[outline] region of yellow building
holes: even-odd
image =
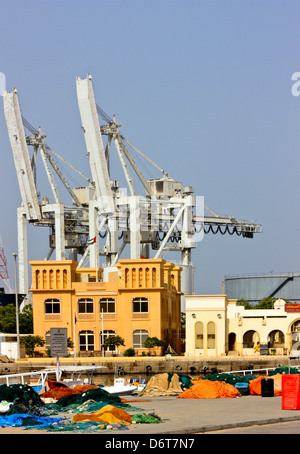
[[[68,336],[74,341],[74,349],[82,355],[87,354],[101,355],[101,346],[105,338],[110,335],[117,335],[125,339],[125,346],[120,348],[121,352],[133,347],[139,354],[144,350],[143,343],[147,337],[155,337],[165,341],[166,346],[170,345],[179,353],[180,343],[181,314],[180,307],[181,285],[181,268],[161,259],[142,259],[138,260],[122,259],[117,264],[114,271],[86,268],[77,268],[78,263],[72,260],[56,261],[32,261],[32,284],[34,335],[41,335],[46,341],[46,348],[49,348],[49,340],[50,328],[68,327]]]

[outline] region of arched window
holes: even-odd
[[[209,322],[207,325],[207,348],[210,349],[214,349],[215,347],[215,323],[213,322]]]
[[[195,325],[195,348],[198,349],[203,349],[203,323],[201,322],[197,322]]]
[[[152,286],[155,287],[156,287],[156,268],[152,268]]]
[[[68,282],[67,278],[68,278],[67,270],[65,268],[63,271],[63,288],[66,289],[67,287]]]
[[[150,271],[148,267],[147,267],[145,271],[146,288],[149,288],[150,286]]]
[[[245,332],[243,336],[243,348],[254,348],[259,342],[259,335],[256,331],[252,330],[248,330],[250,331]]]
[[[79,350],[82,351],[93,351],[94,349],[94,332],[92,331],[87,331],[81,331],[79,334]]]
[[[133,331],[133,348],[144,348],[144,345],[143,345],[145,341],[149,336],[149,334],[147,330],[137,330]]]
[[[133,298],[132,305],[132,309],[133,313],[139,313],[143,312],[144,313],[149,311],[148,298]]]
[[[294,322],[291,327],[292,341],[292,350],[298,350],[300,349],[299,344],[300,346],[300,320],[298,320]]]
[[[43,272],[43,289],[46,289],[48,287],[47,284],[47,270],[44,269]]]
[[[137,285],[136,270],[134,267],[132,270],[132,286],[134,289]]]
[[[282,331],[278,330],[274,330],[270,332],[268,337],[269,347],[272,348],[279,348],[284,347],[285,339],[285,337]]]
[[[44,302],[45,314],[59,314],[60,312],[60,300],[58,299],[46,299]]]
[[[59,288],[57,289],[61,288],[61,280],[60,271],[58,268],[56,271],[56,288]]]
[[[295,332],[300,333],[300,320],[298,320],[294,322],[291,327],[291,332],[293,333]]]
[[[36,289],[41,289],[41,275],[40,270],[36,270]]]
[[[139,277],[138,275],[139,283],[139,287],[142,287],[143,285],[143,268],[139,268]]]
[[[78,313],[81,314],[89,314],[94,312],[94,304],[93,299],[89,298],[84,299],[84,298],[78,300]]]
[[[54,270],[52,269],[50,269],[49,274],[49,285],[50,289],[54,289]]]
[[[125,270],[125,288],[128,288],[129,286],[129,270],[127,267]]]

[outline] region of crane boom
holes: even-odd
[[[29,220],[37,220],[41,218],[41,216],[34,178],[31,166],[31,162],[26,141],[22,118],[17,95],[17,90],[15,89],[11,92],[4,91],[3,97],[5,117],[12,151],[20,190],[23,205]]]
[[[86,79],[82,79],[78,76],[76,80],[77,96],[82,125],[84,132],[87,150],[89,157],[92,178],[95,184],[95,189],[99,212],[104,215],[111,214],[115,211],[113,197],[108,169],[101,132],[93,89],[90,74]]]

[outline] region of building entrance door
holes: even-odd
[[[236,338],[236,334],[234,333],[229,333],[228,345],[229,351],[235,351]]]

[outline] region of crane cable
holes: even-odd
[[[46,144],[45,145],[46,149],[57,157],[71,168],[91,184],[93,184],[92,180],[85,176],[81,171],[76,168],[66,160],[59,155],[58,153],[53,150]],[[22,121],[25,128],[34,135],[40,134],[39,133],[39,131],[27,121],[23,115],[22,117]],[[69,177],[72,181],[78,185],[80,184],[70,175],[70,173],[65,169],[67,168],[63,167],[65,172],[67,173]]]

